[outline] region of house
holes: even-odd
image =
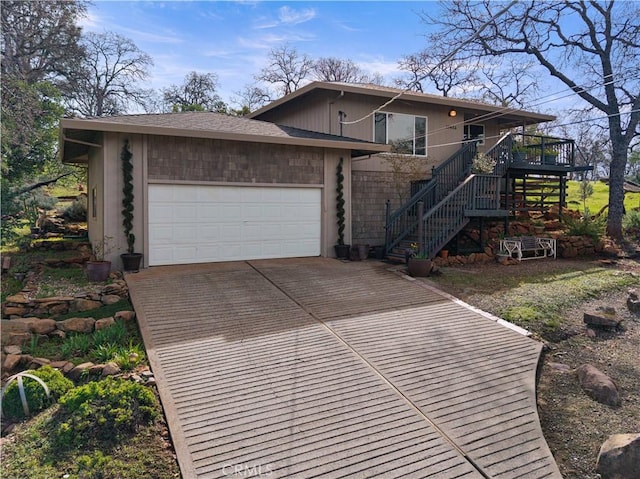
[[[572,142],[541,138],[526,139],[500,135],[503,130],[554,120],[549,116],[470,101],[409,92],[380,86],[314,82],[252,113],[247,119],[211,113],[195,112],[62,120],[60,147],[63,162],[88,165],[88,228],[91,242],[110,236],[115,246],[112,261],[127,248],[121,225],[122,177],[119,158],[125,141],[129,139],[134,165],[134,233],[137,239],[136,249],[145,255],[144,266],[304,256],[332,256],[337,237],[336,216],[336,166],[343,159],[346,218],[345,242],[387,246],[387,251],[426,228],[436,239],[421,238],[432,255],[456,234],[474,212],[475,216],[498,216],[523,204],[515,186],[542,171],[562,179],[573,167]],[[425,171],[419,181],[397,181],[388,158],[419,159]],[[495,159],[497,171],[483,179],[470,173],[471,160],[479,150]],[[433,209],[469,179],[462,200],[454,198],[459,211],[442,216],[442,209]],[[513,162],[512,147],[517,144],[532,154],[522,163]],[[418,202],[434,217],[419,226],[416,217]],[[543,165],[542,153],[551,147],[560,157],[553,164]],[[442,222],[450,226],[445,232],[438,230]]]

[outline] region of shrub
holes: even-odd
[[[103,438],[108,437],[116,440],[134,432],[142,425],[152,422],[156,417],[157,400],[151,390],[139,384],[121,379],[108,378],[101,381],[90,382],[71,390],[60,399],[60,411],[61,421],[55,432],[57,441],[64,447],[84,445],[93,438],[99,437]]]
[[[567,234],[571,236],[586,236],[591,238],[595,241],[600,241],[603,237],[605,233],[606,223],[605,217],[598,217],[592,218],[590,215],[588,210],[586,210],[584,215],[579,219],[574,219],[569,217],[565,218],[564,222],[567,229]]]
[[[42,386],[34,380],[27,377],[23,377],[23,383],[28,406],[31,414],[38,412],[48,407],[51,403],[59,398],[74,387],[73,382],[63,376],[61,372],[48,366],[45,366],[35,371],[30,371],[30,373],[43,380],[48,387],[50,392],[50,397],[48,398]],[[4,415],[14,418],[20,418],[24,417],[24,412],[18,389],[18,384],[14,380],[6,390],[2,402],[2,411]]]
[[[87,199],[86,195],[81,195],[68,206],[63,210],[62,215],[64,218],[73,221],[86,221],[87,215]]]
[[[640,210],[633,210],[628,212],[624,215],[623,220],[623,229],[626,235],[636,239],[636,240],[640,240]]]

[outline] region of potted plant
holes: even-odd
[[[111,261],[107,260],[112,250],[111,241],[112,237],[103,237],[102,240],[92,243],[93,254],[92,259],[86,262],[86,271],[88,280],[92,282],[101,282],[106,280],[109,276],[111,268]]]
[[[511,258],[511,254],[505,249],[501,248],[496,254],[496,259],[499,263],[506,264],[509,258],[510,259]]]
[[[545,165],[556,165],[557,161],[558,154],[555,150],[548,148],[547,148],[543,151],[542,158],[542,164]]]
[[[336,257],[339,259],[349,259],[350,245],[344,243],[345,215],[345,203],[343,190],[344,188],[343,161],[341,157],[337,166],[336,175],[337,179],[336,196],[337,218],[338,236],[338,241],[334,248],[335,248]]]
[[[512,147],[512,154],[514,162],[526,162],[528,154],[527,148],[524,144],[514,143]]]
[[[132,174],[133,170],[132,158],[132,154],[129,148],[129,141],[126,139],[122,149],[121,155],[123,178],[123,192],[122,209],[124,233],[127,241],[127,253],[120,254],[123,264],[124,271],[130,271],[135,272],[139,271],[142,255],[141,253],[135,253],[135,235],[132,233],[133,227],[134,196],[133,191],[133,178]]]
[[[489,174],[493,173],[496,165],[496,160],[488,156],[483,153],[479,153],[472,159],[472,173],[479,174]]]
[[[408,259],[408,271],[410,276],[415,277],[425,277],[429,276],[433,266],[432,260],[422,251],[417,243],[412,243],[410,249],[412,252]]]

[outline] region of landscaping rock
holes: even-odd
[[[11,320],[2,320],[1,323],[2,336],[7,335],[12,332],[28,332],[29,328],[28,329],[28,325],[15,319]]]
[[[22,346],[29,342],[31,338],[31,334],[27,332],[10,332],[6,337],[6,345],[18,345]],[[5,341],[5,334],[3,330],[3,341]]]
[[[52,368],[60,370],[64,369],[63,368],[68,362],[64,360],[60,361],[53,361],[49,364]]]
[[[620,327],[621,320],[618,316],[614,308],[604,308],[589,312],[584,312],[584,323],[589,325],[610,328],[616,328]]]
[[[70,379],[75,380],[79,380],[82,375],[85,371],[89,371],[95,364],[91,362],[87,362],[78,365],[72,368],[67,374]]]
[[[114,319],[116,320],[131,321],[135,320],[136,316],[134,311],[120,311],[116,313],[115,312]]]
[[[601,447],[596,464],[596,471],[601,475],[602,479],[633,479],[637,478],[640,470],[640,433],[632,434],[618,434],[612,435],[605,441]]]
[[[19,364],[21,360],[21,355],[19,354],[7,354],[7,355],[4,361],[2,369],[5,371],[11,371],[15,369]]]
[[[22,349],[20,346],[14,345],[9,345],[4,347],[4,350],[5,354],[15,354],[19,355],[22,354]]]
[[[94,300],[78,298],[79,299],[75,299],[72,305],[72,311],[76,312],[80,312],[87,311],[95,309],[102,307],[102,302]]]
[[[57,329],[57,322],[52,319],[38,319],[31,322],[29,326],[30,331],[35,334],[49,334]]]
[[[620,402],[618,388],[611,378],[593,366],[588,364],[579,367],[576,371],[582,389],[593,399],[603,404],[611,406],[619,406]]]
[[[57,337],[61,338],[62,339],[66,338],[66,333],[63,331],[59,329],[57,329],[51,333],[50,332],[50,336]],[[57,328],[57,325],[56,326]]]
[[[75,368],[75,365],[71,362],[66,362],[66,363],[61,369],[61,371],[65,374],[67,374]]]
[[[596,338],[597,336],[596,332],[592,329],[591,328],[587,328],[586,331],[586,336],[592,339]]]
[[[572,370],[570,366],[566,364],[562,363],[550,362],[546,364],[552,369],[559,372],[564,373],[570,373]]]
[[[99,330],[107,328],[115,324],[115,321],[113,317],[106,317],[108,318],[97,319],[94,326],[96,331]]]
[[[114,362],[110,362],[106,364],[105,364],[103,369],[102,371],[102,375],[103,377],[116,375],[120,373],[121,371],[120,367]]]
[[[63,331],[68,332],[72,332],[91,333],[94,329],[95,319],[91,318],[69,318],[69,319],[62,321],[57,322],[57,328]]]
[[[115,304],[123,299],[120,296],[113,294],[102,295],[101,300],[102,304],[107,305]]]
[[[49,359],[45,358],[32,358],[29,364],[29,369],[37,369],[45,365],[49,365],[51,362]]]
[[[103,364],[97,364],[99,365],[94,365],[89,368],[89,374],[94,375],[101,375],[105,367],[105,365]]]
[[[6,302],[8,303],[23,304],[28,304],[30,301],[24,294],[20,293],[13,295],[6,298]]]
[[[640,314],[640,297],[639,299],[640,292],[636,289],[630,289],[628,295],[629,293],[626,303],[628,308],[631,312],[636,314]]]
[[[19,316],[17,317],[22,316],[29,312],[29,309],[25,307],[9,306],[5,306],[3,309],[3,315],[6,317]]]

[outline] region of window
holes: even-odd
[[[484,145],[485,129],[484,125],[480,124],[464,124],[464,140],[469,140],[476,139],[481,140],[477,143],[480,145]]]
[[[426,136],[427,128],[427,118],[425,117],[404,114],[390,113],[376,113],[374,119],[374,141],[380,143],[384,143],[393,145],[393,150],[398,153],[423,156],[427,155],[427,140]]]

